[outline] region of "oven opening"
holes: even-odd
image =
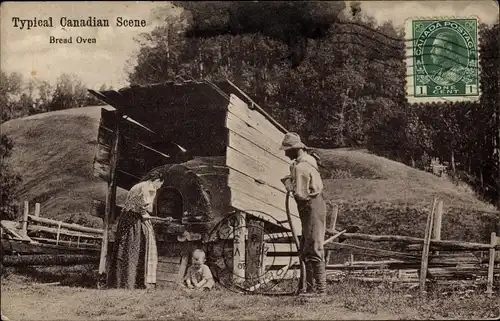
[[[171,218],[177,222],[181,222],[184,210],[183,207],[183,199],[182,195],[179,190],[172,187],[167,187],[160,190],[157,197],[156,206],[156,216],[163,218]]]

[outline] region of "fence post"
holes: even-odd
[[[428,263],[431,235],[433,225],[434,215],[437,200],[434,197],[433,203],[432,210],[428,216],[424,236],[424,241],[422,253],[422,258],[420,272],[420,291],[425,293],[425,286],[427,274]]]
[[[491,247],[489,251],[488,275],[487,282],[487,288],[486,292],[490,297],[493,293],[493,282],[494,276],[495,254],[495,248],[497,241],[496,233],[492,231],[491,235],[491,239],[490,243]]]
[[[114,216],[116,201],[116,192],[117,188],[116,175],[118,164],[120,147],[122,138],[121,131],[121,123],[122,115],[116,112],[115,117],[116,124],[114,130],[114,139],[110,157],[109,175],[108,179],[106,200],[105,213],[103,219],[103,234],[101,244],[101,248],[99,268],[99,272],[98,288],[100,289],[103,284],[108,285],[109,269],[110,268],[108,256],[109,238],[109,232],[111,220]]]
[[[434,215],[432,235],[432,239],[435,240],[441,240],[442,221],[443,209],[443,201],[439,201],[438,204],[437,209]],[[436,251],[432,254],[439,255],[439,251]]]
[[[35,209],[34,216],[39,217],[40,215],[40,203],[35,203]]]
[[[29,216],[29,203],[28,201],[24,201],[24,206],[23,217],[21,227],[21,231],[23,235],[23,236],[27,236],[28,214]]]
[[[327,221],[326,228],[331,230],[335,230],[336,223],[338,215],[338,205],[336,204],[334,204],[333,208],[332,213],[331,215],[327,217]],[[325,262],[327,265],[330,262],[331,250],[326,249],[326,253]]]

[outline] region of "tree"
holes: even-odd
[[[62,74],[57,80],[57,82],[51,101],[48,107],[48,110],[52,111],[86,106],[87,98],[88,93],[86,88],[81,81],[76,75],[72,74]]]
[[[186,57],[186,55],[194,56],[192,46],[195,43],[186,44],[187,41],[184,36],[189,20],[189,16],[183,9],[173,10],[169,7],[159,7],[154,13],[157,18],[165,20],[165,24],[157,27],[152,32],[140,34],[136,40],[141,46],[136,58],[136,64],[127,70],[129,82],[133,85],[138,85],[171,80],[178,76],[190,77],[186,73],[186,62],[191,62],[193,57]]]
[[[483,171],[482,173],[485,178],[485,183],[490,187],[484,191],[488,198],[495,200],[500,210],[500,104],[499,100],[500,66],[498,55],[500,48],[500,40],[498,36],[500,29],[499,24],[497,23],[490,27],[482,25],[480,29],[482,44],[480,47],[480,55],[481,89],[482,93],[480,103],[481,109],[476,111],[477,121],[481,126],[483,137],[476,137],[480,142],[476,145],[481,146],[482,153],[478,153],[474,156],[482,157]]]
[[[0,75],[0,103],[2,107],[2,121],[4,121],[21,116],[23,111],[16,103],[20,99],[22,92],[23,79],[21,73],[15,73],[7,74],[1,70]]]
[[[0,219],[15,219],[15,211],[14,202],[15,192],[21,181],[21,178],[6,161],[8,157],[10,157],[12,153],[13,143],[11,139],[5,134],[0,134],[0,155],[1,159],[0,164],[0,191],[1,195],[0,204]]]
[[[24,80],[21,74],[17,73],[6,74],[5,72],[1,72],[0,95],[0,103],[2,107],[2,111],[1,116],[3,121],[49,111],[86,106],[91,102],[91,98],[81,80],[75,75],[62,74],[57,80],[57,84],[55,88],[46,80],[35,78],[31,78]],[[100,101],[95,104],[102,104]]]
[[[340,15],[345,6],[344,2],[303,1],[285,2],[278,1],[260,2],[205,2],[173,1],[177,4],[190,12],[191,22],[188,29],[188,36],[197,37],[215,37],[221,35],[233,35],[260,34],[283,43],[289,48],[289,54],[285,57],[291,61],[292,67],[297,67],[305,57],[308,40],[321,38],[325,37],[330,27],[339,20]]]
[[[36,108],[37,106],[36,112],[39,113],[47,112],[52,99],[52,95],[54,94],[54,89],[47,80],[40,80],[37,84],[38,94],[38,98],[36,101]]]

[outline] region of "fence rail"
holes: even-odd
[[[325,248],[326,252],[342,249],[348,249],[351,253],[351,259],[343,264],[327,264],[327,270],[331,279],[338,280],[344,277],[355,280],[370,282],[414,283],[418,285],[421,291],[426,291],[426,283],[437,284],[457,285],[464,284],[486,285],[486,293],[492,296],[495,278],[500,277],[500,257],[497,253],[500,249],[500,239],[495,232],[491,232],[490,243],[486,244],[451,240],[441,240],[441,232],[443,212],[443,202],[434,198],[432,209],[427,219],[427,223],[423,238],[395,235],[373,235],[357,233],[345,233],[339,243],[328,244]],[[349,244],[347,240],[358,240],[376,242],[390,242],[407,243],[406,252],[389,250],[364,246]],[[381,261],[354,261],[352,252],[368,256],[381,257],[386,259]],[[487,252],[487,258],[475,256],[472,252],[479,252],[483,253]]]
[[[40,217],[40,203],[35,203],[34,212],[30,213],[30,209],[29,202],[25,201],[22,218],[20,222],[10,221],[1,221],[2,233],[2,251],[6,253],[2,257],[2,264],[6,266],[37,265],[68,265],[84,263],[95,263],[95,258],[99,251],[102,240],[103,230],[87,227],[81,225],[66,223],[61,221]]]

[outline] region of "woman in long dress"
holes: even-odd
[[[156,269],[158,260],[156,243],[154,231],[150,219],[157,190],[162,186],[163,179],[159,173],[150,173],[144,180],[133,186],[128,193],[123,210],[118,220],[117,228],[112,256],[110,263],[108,286],[114,288],[127,288],[129,289],[154,287],[156,283]]]

